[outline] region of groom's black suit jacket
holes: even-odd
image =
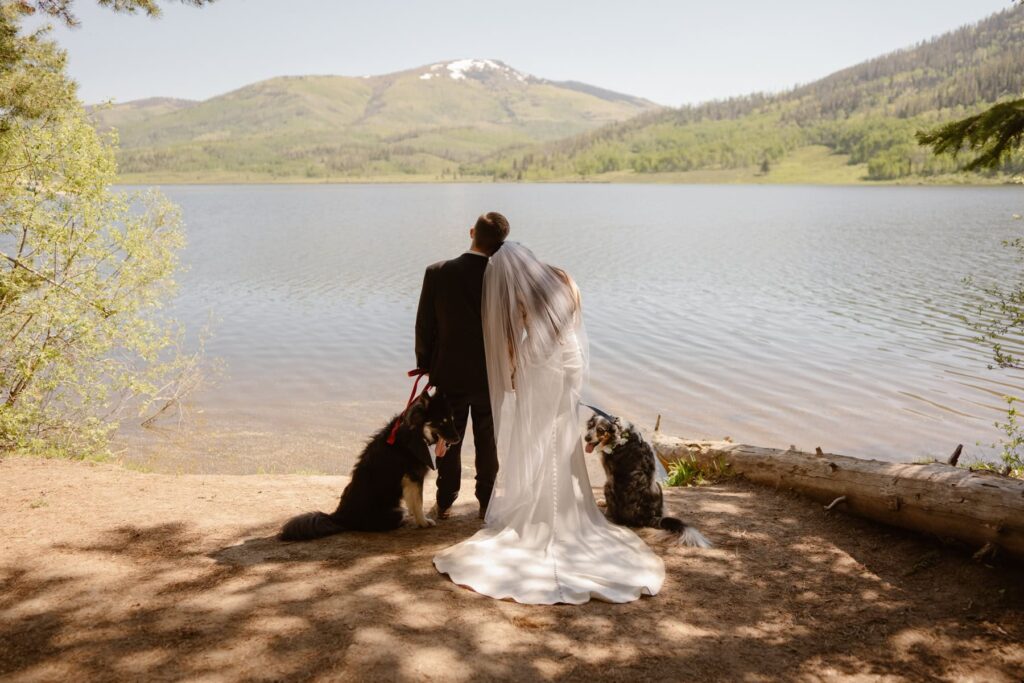
[[[481,314],[482,284],[488,258],[480,254],[467,252],[456,258],[431,265],[426,270],[417,313],[415,349],[418,367],[429,371],[431,383],[449,394],[486,394],[488,387]]]

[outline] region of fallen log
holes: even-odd
[[[1024,481],[1001,476],[988,472],[973,472],[941,463],[922,464],[898,463],[856,458],[823,452],[809,453],[796,450],[780,450],[726,442],[684,440],[655,432],[651,441],[662,462],[672,463],[687,457],[704,464],[727,463],[731,471],[753,482],[799,493],[826,505],[842,499],[842,510],[883,523],[966,543],[975,548],[983,548],[988,544],[1024,560]]]

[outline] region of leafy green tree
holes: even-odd
[[[43,30],[23,35],[19,23],[28,14],[40,11],[73,23],[69,0],[40,0],[36,2],[0,2],[0,341],[0,450],[23,449],[81,455],[99,452],[129,406],[144,410],[163,397],[178,395],[175,385],[195,359],[175,353],[180,327],[159,312],[175,288],[173,279],[183,238],[177,209],[157,193],[133,196],[111,192],[116,178],[113,143],[98,136],[65,73],[65,57]],[[103,0],[99,3],[123,11],[156,11],[149,0]]]
[[[1024,98],[996,104],[982,112],[947,124],[932,130],[917,132],[918,144],[930,146],[936,155],[948,154],[954,157],[967,150],[975,155],[963,168],[975,171],[1000,169],[1024,144]],[[1024,362],[1004,347],[1003,340],[1010,336],[1024,336],[1024,276],[1018,270],[1009,286],[998,284],[980,288],[984,300],[972,325],[980,335],[978,340],[990,344],[995,365],[1001,368],[1024,369]],[[1017,397],[1007,396],[1007,420],[994,423],[1006,436],[1000,442],[1006,472],[1024,478],[1024,426],[1019,422],[1016,407]],[[1004,242],[1004,246],[1016,250],[1024,261],[1024,237]],[[1018,4],[1024,5],[1024,0],[1014,0]]]
[[[978,306],[976,317],[969,323],[978,334],[977,341],[987,344],[992,349],[993,367],[1019,370],[1024,368],[1024,359],[1004,346],[1004,340],[1024,335],[1024,273],[1019,269],[1011,275],[1009,284],[996,284],[978,287],[970,277],[966,282],[981,295],[982,303]],[[1009,395],[1004,397],[1008,407],[1005,421],[996,421],[995,426],[1005,435],[996,446],[1000,447],[1005,473],[1024,479],[1024,423],[1019,422],[1016,404],[1020,401],[1019,397]],[[1018,263],[1024,262],[1024,238],[1004,241],[1004,246],[1016,250],[1018,254]]]

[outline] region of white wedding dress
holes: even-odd
[[[468,539],[441,551],[434,559],[434,566],[456,583],[488,596],[530,604],[583,603],[593,598],[614,602],[626,602],[659,592],[664,578],[664,564],[633,531],[609,523],[596,506],[584,459],[578,406],[587,371],[586,341],[580,318],[578,292],[567,276],[538,261],[529,250],[517,243],[507,241],[491,259],[485,274],[483,303],[485,342],[499,463],[498,475],[487,512],[485,527]]]

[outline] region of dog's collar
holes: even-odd
[[[629,430],[623,430],[618,438],[612,443],[603,444],[600,449],[601,453],[610,454],[617,448],[626,444],[628,441],[631,434]]]

